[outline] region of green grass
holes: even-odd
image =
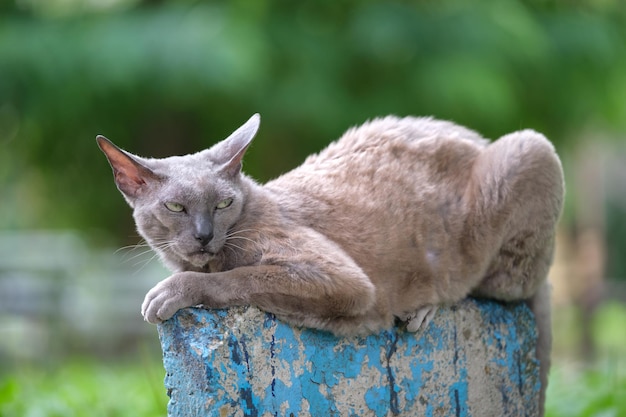
[[[109,364],[102,363],[91,360],[75,360],[46,369],[31,367],[16,369],[12,373],[0,375],[0,417],[153,417],[166,415],[167,399],[163,385],[164,372],[160,361],[150,360]]]
[[[604,302],[595,312],[591,324],[591,332],[595,347],[595,355],[597,359],[590,364],[585,364],[578,358],[580,354],[581,323],[582,319],[580,310],[576,307],[562,308],[554,311],[553,320],[553,333],[554,343],[552,356],[553,364],[549,381],[546,403],[546,417],[619,417],[626,416],[626,333],[625,329],[626,319],[626,306],[619,301]]]
[[[556,363],[551,372],[546,401],[546,417],[619,417],[626,416],[626,360],[622,359],[608,360],[600,365],[582,367]]]

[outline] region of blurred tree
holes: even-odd
[[[103,2],[24,0],[5,7],[0,22],[0,185],[5,203],[0,205],[0,228],[59,227],[104,229],[117,236],[125,236],[133,225],[121,197],[116,195],[108,166],[92,139],[100,133],[132,152],[154,157],[197,151],[226,136],[254,111],[263,114],[260,136],[246,158],[246,171],[264,181],[298,164],[308,153],[318,150],[350,126],[382,114],[432,115],[462,123],[494,138],[509,131],[529,127],[545,132],[561,149],[576,140],[581,130],[626,131],[626,12],[619,1],[536,1],[428,2],[323,1],[312,3],[280,1],[240,1],[224,2],[123,0]],[[54,4],[74,5],[61,11],[53,12]]]

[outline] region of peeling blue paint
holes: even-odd
[[[468,300],[453,308],[442,309],[429,327],[415,334],[396,329],[369,336],[343,339],[321,331],[294,328],[279,321],[272,315],[250,308],[210,311],[199,309],[184,309],[159,327],[166,372],[165,385],[169,394],[168,416],[346,416],[447,415],[461,417],[482,415],[480,396],[494,397],[498,403],[489,404],[490,414],[501,415],[525,411],[530,416],[539,393],[538,366],[533,356],[535,335],[533,317],[524,305],[504,305],[487,301]]]

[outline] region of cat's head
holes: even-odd
[[[97,136],[97,142],[112,167],[116,185],[131,207],[138,231],[159,254],[167,266],[175,270],[203,268],[223,250],[230,229],[239,219],[247,197],[241,174],[241,165],[243,156],[259,127],[260,117],[257,113],[226,139],[206,150],[190,155],[156,159],[142,158],[121,150],[103,136]]]

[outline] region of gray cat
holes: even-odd
[[[396,318],[406,321],[408,330],[415,331],[428,322],[439,305],[452,304],[471,294],[505,301],[526,299],[537,316],[540,338],[538,351],[544,382],[549,364],[550,336],[549,299],[546,278],[552,260],[555,229],[562,208],[564,189],[562,167],[552,145],[541,134],[528,130],[509,134],[490,144],[475,132],[451,123],[427,118],[381,118],[352,129],[317,155],[309,156],[301,166],[262,186],[241,173],[242,159],[258,128],[260,117],[255,115],[228,138],[206,150],[190,155],[156,159],[141,158],[123,151],[100,135],[96,140],[113,168],[116,184],[132,208],[138,231],[175,273],[148,292],[141,308],[144,319],[154,324],[169,319],[178,309],[201,304],[212,309],[238,305],[255,305],[294,325],[328,330],[338,335],[367,334],[392,326]]]

